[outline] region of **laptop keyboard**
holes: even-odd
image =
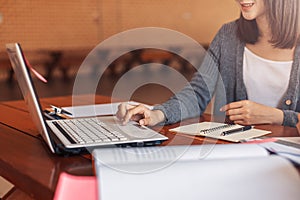
[[[124,135],[115,130],[113,130],[104,123],[100,121],[96,118],[79,118],[81,119],[62,120],[54,121],[53,124],[58,128],[63,131],[70,136],[74,143],[84,144],[87,143],[106,143],[118,141],[126,141],[127,139]]]

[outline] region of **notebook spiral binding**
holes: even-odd
[[[199,130],[201,131],[199,132],[206,134],[219,130],[227,128],[229,128],[235,125],[236,124],[224,124],[226,125],[222,125],[217,127],[206,129]]]

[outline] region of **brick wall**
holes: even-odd
[[[116,33],[132,28],[150,26],[155,26],[173,29],[184,33],[202,43],[209,43],[216,32],[220,25],[237,17],[238,11],[235,1],[231,0],[169,0],[147,0],[143,1],[139,0],[68,0],[64,1],[58,0],[13,0],[9,1],[5,0],[0,0],[0,12],[2,16],[2,21],[0,24],[0,51],[4,51],[4,43],[19,41],[26,50],[67,48],[93,47],[101,41]]]
[[[97,13],[96,0],[67,1],[53,0],[49,1],[45,0],[20,0],[6,1],[2,0],[0,10],[3,17],[3,21],[0,25],[0,46],[2,51],[5,42],[20,42],[24,48],[28,50],[60,48],[68,48],[79,47],[89,45],[96,43],[98,39],[97,32],[98,27],[93,18]]]
[[[63,68],[71,66],[76,70],[90,50],[102,41],[117,33],[133,28],[144,27],[160,27],[172,29],[178,31],[187,35],[199,42],[205,44],[209,44],[216,32],[223,23],[230,21],[238,17],[239,13],[238,9],[234,0],[143,0],[62,0],[0,0],[0,79],[7,78],[8,74],[6,70],[11,68],[5,50],[5,43],[16,42],[21,43],[24,51],[30,61],[35,67],[44,66],[41,71],[48,75],[53,68],[59,66]],[[60,60],[60,63],[52,64],[53,52],[58,50],[65,52]]]

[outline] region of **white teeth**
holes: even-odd
[[[240,4],[244,7],[250,7],[254,5],[254,3],[242,3]]]

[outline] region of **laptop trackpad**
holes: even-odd
[[[130,137],[137,138],[152,138],[158,135],[159,134],[155,131],[145,126],[140,126],[137,122],[131,121],[127,123],[129,124],[123,125],[121,123],[116,117],[112,116],[106,116],[104,117],[98,117],[96,118],[107,124],[110,128],[118,131],[122,133],[124,133]]]

